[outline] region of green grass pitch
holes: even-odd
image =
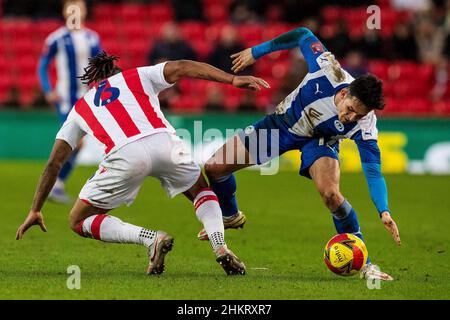
[[[399,227],[403,245],[398,248],[382,225],[369,198],[363,174],[342,174],[341,189],[357,211],[372,260],[395,277],[395,281],[381,284],[381,288],[369,290],[365,281],[357,277],[345,278],[334,275],[326,267],[322,259],[324,245],[335,233],[331,218],[310,181],[299,176],[294,172],[282,172],[273,176],[260,176],[257,172],[245,171],[238,173],[238,199],[241,209],[247,214],[248,222],[244,229],[226,231],[227,243],[247,265],[247,275],[242,277],[227,277],[215,261],[209,242],[197,241],[196,235],[200,228],[191,204],[181,195],[170,201],[154,179],[146,180],[133,206],[116,209],[113,214],[130,223],[165,230],[175,237],[174,250],[167,256],[165,273],[157,278],[144,275],[147,262],[145,248],[134,245],[107,244],[79,237],[68,228],[68,212],[70,207],[47,203],[43,210],[48,233],[43,233],[36,227],[28,231],[22,241],[14,241],[15,231],[28,212],[36,182],[44,166],[42,162],[1,163],[0,299],[450,299],[449,229],[450,225],[450,177],[391,175],[386,176],[389,189],[390,207]],[[95,168],[76,168],[68,186],[68,190],[74,197]],[[67,290],[67,267],[75,264],[81,268],[81,290]]]

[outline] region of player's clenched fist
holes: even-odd
[[[394,241],[398,244],[396,245],[401,245],[401,240],[399,235],[399,231],[397,226],[395,222],[392,218],[388,211],[381,213],[381,219],[385,227],[392,235],[394,239]]]
[[[20,240],[23,236],[27,229],[28,230],[31,226],[35,225],[39,225],[42,231],[47,232],[47,230],[45,226],[42,214],[40,211],[30,211],[30,212],[27,217],[23,223],[18,229],[16,233],[16,240]]]
[[[233,73],[237,73],[241,71],[247,67],[251,65],[256,61],[252,54],[252,50],[253,49],[249,48],[237,53],[231,55],[231,59],[232,57],[234,59],[232,63],[233,64],[232,69]]]

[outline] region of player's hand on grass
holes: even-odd
[[[30,211],[30,212],[24,222],[18,229],[16,233],[16,240],[21,240],[24,234],[31,226],[35,225],[39,225],[42,231],[47,232],[47,230],[45,226],[42,214],[40,211]]]
[[[251,76],[235,76],[234,78],[233,76],[232,84],[234,87],[256,91],[262,90],[261,89],[261,87],[266,88],[270,88],[270,85],[264,80],[263,79]]]
[[[45,97],[46,101],[50,104],[52,105],[58,103],[61,99],[57,92],[56,91],[52,91],[45,95]]]
[[[388,211],[386,211],[381,214],[381,219],[385,227],[392,235],[394,240],[399,246],[401,245],[401,241],[398,228],[395,222],[392,218]]]
[[[234,59],[232,63],[233,64],[232,69],[233,73],[237,73],[241,71],[247,67],[251,65],[256,61],[252,54],[251,49],[252,48],[248,48],[238,53],[231,55],[231,58]]]

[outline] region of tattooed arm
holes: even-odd
[[[261,86],[265,88],[270,88],[269,84],[262,79],[250,76],[237,76],[227,73],[208,64],[189,60],[179,60],[175,61],[171,61],[167,62],[164,68],[164,76],[167,82],[174,83],[182,78],[187,77],[198,79],[208,80],[223,83],[230,84],[238,88],[254,90],[260,90]]]

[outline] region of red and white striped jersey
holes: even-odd
[[[158,132],[166,132],[175,133],[175,130],[165,118],[160,109],[158,94],[163,90],[172,86],[165,79],[163,73],[165,62],[152,66],[130,69],[102,81],[86,93],[75,105],[56,137],[67,142],[72,148],[76,147],[82,137],[86,134],[92,135],[105,145],[105,153],[108,154],[133,141]]]

